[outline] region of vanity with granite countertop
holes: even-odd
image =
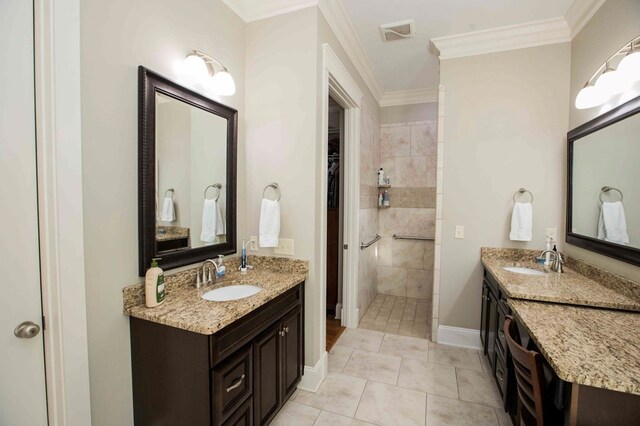
[[[556,405],[563,412],[565,424],[640,424],[636,408],[640,402],[640,284],[569,257],[565,259],[565,273],[549,272],[535,261],[538,251],[514,249],[482,248],[481,259],[484,269],[482,304],[481,341],[506,410],[515,415],[517,398],[515,382],[503,328],[505,315],[513,315],[520,326],[523,342],[529,341],[529,346],[542,354],[556,379],[554,388]],[[512,272],[505,268],[524,268],[524,273]]]
[[[195,287],[197,267],[165,277],[166,297],[163,305],[147,309],[144,303],[144,285],[138,284],[123,289],[123,311],[130,319],[134,408],[135,424],[157,424],[221,425],[266,424],[273,418],[295,390],[302,376],[304,363],[304,282],[308,273],[308,261],[272,257],[250,256],[248,261],[254,268],[245,274],[238,273],[239,258],[225,259],[226,277],[200,289]],[[237,300],[216,302],[203,299],[203,295],[210,290],[240,284],[249,284],[261,288],[257,294]]]

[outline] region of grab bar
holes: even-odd
[[[393,238],[396,239],[416,240],[419,240],[432,241],[436,239],[433,237],[410,236],[405,236],[394,234],[393,233]]]
[[[369,247],[378,241],[382,238],[380,235],[376,234],[376,235],[372,240],[365,244],[366,243],[361,242],[360,249],[363,250]]]

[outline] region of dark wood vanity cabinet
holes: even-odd
[[[504,408],[510,412],[515,403],[515,384],[508,352],[503,328],[506,315],[510,315],[510,309],[506,302],[506,297],[502,292],[496,280],[485,269],[482,290],[481,321],[480,335],[484,353],[488,358],[492,374],[503,400]]]
[[[304,364],[303,282],[297,286],[212,335],[205,335],[135,318],[130,318],[134,412],[135,425],[173,425],[180,424],[218,426],[267,425],[295,390],[302,376]]]

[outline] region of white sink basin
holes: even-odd
[[[521,267],[504,267],[503,269],[510,272],[527,275],[541,276],[545,275],[545,272],[538,270],[529,268]]]
[[[244,285],[233,285],[211,290],[203,294],[201,297],[206,300],[220,302],[237,300],[252,296],[256,294],[262,290],[262,288],[255,286],[242,284]]]

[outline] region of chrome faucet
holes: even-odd
[[[216,272],[219,272],[219,267],[215,260],[211,259],[206,259],[202,265],[201,271],[197,272],[196,282],[195,284],[196,288],[199,288],[210,283],[215,282],[215,274],[212,278],[211,268],[209,268],[207,276],[207,271],[206,267],[208,263],[212,264],[215,268]]]
[[[547,250],[543,251],[539,257],[544,257],[548,253],[555,255],[551,264],[551,269],[556,272],[558,273],[562,273],[563,271],[563,266],[564,262],[561,255],[560,254],[554,247],[554,250]]]

